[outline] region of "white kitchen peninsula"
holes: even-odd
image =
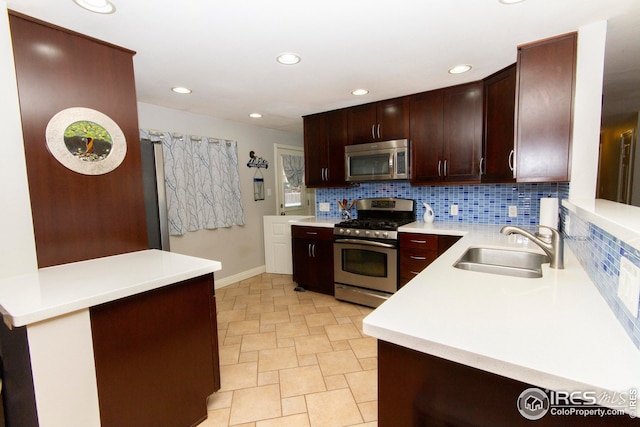
[[[220,262],[156,250],[145,250],[40,269],[34,273],[0,280],[0,307],[3,317],[2,336],[13,345],[2,348],[4,367],[4,388],[7,416],[19,421],[20,425],[46,427],[70,426],[97,427],[140,425],[142,419],[146,425],[189,426],[206,417],[206,398],[219,387],[213,272],[221,270]],[[119,400],[132,400],[133,409]],[[176,399],[193,400],[193,405]]]

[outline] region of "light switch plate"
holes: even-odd
[[[621,257],[620,264],[620,271],[618,291],[618,296],[633,316],[633,317],[637,318],[640,298],[640,268],[635,265],[625,257]]]
[[[459,215],[458,214],[458,205],[451,205],[450,211],[450,215],[455,216]]]
[[[319,211],[322,212],[329,212],[330,210],[330,203],[321,202],[320,204],[319,202]]]
[[[508,216],[512,218],[518,216],[518,213],[517,206],[508,206]]]

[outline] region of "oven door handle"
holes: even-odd
[[[338,243],[347,243],[363,245],[367,246],[371,246],[387,248],[396,248],[396,245],[373,241],[354,239],[337,239],[333,242]]]

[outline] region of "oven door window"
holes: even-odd
[[[362,276],[377,277],[383,278],[388,276],[387,265],[388,265],[386,253],[364,249],[352,249],[342,249],[342,261],[341,263],[343,271]]]

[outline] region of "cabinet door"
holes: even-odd
[[[346,112],[343,110],[337,110],[325,114],[324,126],[327,152],[327,171],[325,176],[327,185],[334,186],[342,186],[346,185],[345,176],[345,163],[344,148],[347,138],[347,129]],[[310,156],[314,156],[316,151],[308,151]]]
[[[311,115],[303,117],[304,127],[305,167],[305,183],[307,187],[328,187],[347,186],[344,177],[344,146],[346,142],[347,132],[346,113],[343,109],[329,112]]]
[[[314,242],[313,253],[313,267],[312,271],[313,277],[309,279],[310,284],[308,289],[314,291],[330,295],[334,295],[333,253],[333,241],[319,240]]]
[[[516,66],[514,64],[485,79],[484,85],[484,134],[481,177],[482,182],[514,182],[513,172],[515,131],[514,117],[515,107]]]
[[[326,148],[324,134],[324,117],[321,113],[314,115],[303,117],[304,130],[305,172],[305,185],[308,187],[317,187],[322,186],[325,175],[326,161]]]
[[[443,173],[445,181],[454,182],[479,182],[480,178],[479,166],[481,155],[482,133],[482,96],[483,82],[477,82],[469,84],[457,86],[445,89],[443,102],[444,116],[444,156]]]
[[[443,116],[443,94],[440,90],[418,94],[411,97],[410,102],[411,177],[411,182],[415,184],[422,184],[440,181],[442,168]]]
[[[376,110],[376,104],[366,104],[360,106],[352,107],[347,110],[349,135],[349,144],[367,143],[374,141],[377,121]]]
[[[397,139],[404,139],[409,137],[409,98],[405,97],[401,97],[369,104],[348,108],[349,136],[349,143],[354,144]]]
[[[442,255],[442,254],[452,246],[459,240],[461,239],[461,236],[449,236],[442,235],[438,236],[438,256]]]
[[[577,35],[573,33],[520,47],[518,51],[517,74],[517,101],[516,176],[517,182],[559,182],[568,181],[570,177],[570,159]]]
[[[311,291],[334,295],[333,270],[333,229],[314,227],[296,226],[292,226],[292,232],[293,280],[300,285]]]
[[[292,243],[293,277],[293,279],[296,283],[302,285],[307,283],[311,274],[309,273],[310,269],[310,261],[311,257],[310,254],[309,239],[293,238]]]
[[[409,137],[409,97],[405,97],[377,102],[377,122],[375,132],[378,140],[384,140],[405,139]]]

